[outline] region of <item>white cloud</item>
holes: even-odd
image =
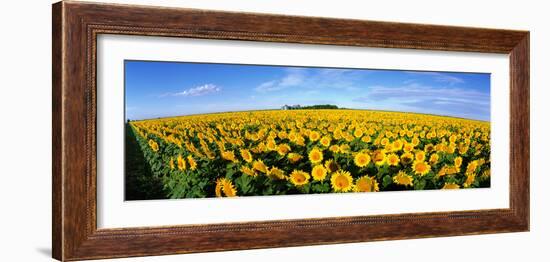
[[[353,99],[357,106],[378,109],[427,113],[464,117],[486,120],[489,119],[490,107],[490,94],[473,89],[452,87],[441,87],[425,86],[414,83],[408,85],[395,87],[377,86],[372,86],[366,89],[366,92],[361,96]]]
[[[274,91],[282,89],[278,81],[273,80],[273,81],[264,82],[257,87],[254,89],[259,92],[263,92]]]
[[[351,90],[357,90],[356,84],[358,78],[364,77],[365,72],[355,71],[357,70],[324,68],[288,68],[284,76],[279,79],[270,80],[262,83],[255,88],[256,91],[262,93],[282,90],[289,88],[318,89],[329,88]]]
[[[305,73],[304,70],[298,69],[292,68],[294,69],[289,69],[287,70],[288,74],[281,80],[280,81],[279,85],[284,87],[293,86],[299,85],[303,83],[305,77]]]
[[[440,75],[435,77],[435,81],[440,82],[448,83],[452,85],[452,84],[456,84],[463,83],[466,82],[461,78],[448,75],[444,75],[442,74]]]
[[[175,93],[171,93],[163,95],[161,96],[168,96],[166,95],[173,96],[200,96],[218,92],[221,91],[221,88],[213,84],[206,84],[192,88],[187,89],[183,91]]]
[[[425,86],[413,83],[405,86],[396,87],[374,86],[368,88],[368,97],[377,99],[381,99],[389,97],[407,98],[416,97],[449,101],[450,100],[461,100],[464,102],[468,102],[489,99],[489,94],[470,89],[450,87],[435,87]]]
[[[290,68],[286,70],[287,74],[282,78],[277,80],[273,80],[264,82],[254,89],[259,92],[268,92],[281,90],[286,88],[298,86],[298,85],[302,84],[305,78],[305,70],[298,68]]]
[[[434,81],[444,83],[451,84],[449,85],[460,84],[465,83],[464,79],[448,74],[437,72],[406,72],[409,74],[415,75],[419,75],[432,76]]]

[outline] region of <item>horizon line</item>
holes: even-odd
[[[305,110],[354,110],[371,111],[375,111],[395,113],[403,113],[425,115],[432,116],[453,118],[474,121],[485,122],[490,123],[490,118],[489,120],[485,120],[469,118],[432,113],[424,113],[408,111],[385,110],[379,109],[371,109],[349,108],[342,108],[338,107],[337,109],[298,109],[286,110],[278,108],[276,109],[271,108],[261,109],[242,110],[230,111],[225,111],[202,113],[187,114],[179,115],[165,116],[152,118],[136,119],[132,120],[130,119],[126,119],[125,122],[132,122],[154,120],[182,117],[202,115],[220,114],[227,113],[249,112],[258,111],[275,111],[277,110],[282,111]]]

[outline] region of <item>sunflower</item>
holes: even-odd
[[[337,140],[342,138],[342,130],[340,129],[336,129],[333,133],[333,137]]]
[[[478,166],[481,166],[486,163],[486,160],[484,159],[479,159],[477,160],[478,162]]]
[[[415,172],[415,173],[420,175],[421,176],[425,175],[426,174],[430,171],[431,167],[429,164],[424,161],[415,160],[413,164],[413,169]]]
[[[452,143],[450,143],[447,148],[446,152],[449,154],[453,154],[456,149],[456,144]]]
[[[179,170],[186,170],[186,164],[185,159],[183,159],[181,155],[178,155],[177,160],[177,166]]]
[[[371,142],[371,137],[367,135],[365,137],[364,135],[361,139],[362,142],[367,143]]]
[[[223,184],[222,180],[223,178],[216,180],[215,193],[216,197],[220,197],[224,196],[222,194]]]
[[[197,166],[197,164],[193,157],[190,154],[187,158],[188,163],[189,161],[189,166],[191,170],[196,170]]]
[[[149,142],[149,144],[151,148],[154,152],[157,152],[159,150],[159,146],[158,146],[157,142],[153,141],[155,140],[150,139]]]
[[[311,173],[311,177],[312,176],[314,180],[320,181],[324,180],[327,174],[327,170],[321,165],[317,165],[312,169]]]
[[[259,138],[258,134],[251,134],[249,137],[249,139],[253,141],[257,141]]]
[[[302,156],[296,153],[289,153],[287,156],[287,157],[291,163],[295,163],[299,161],[302,157]]]
[[[335,172],[340,169],[340,166],[332,159],[325,161],[324,167],[331,173]]]
[[[229,161],[236,162],[236,160],[235,155],[233,151],[222,151],[221,156],[224,159]]]
[[[277,138],[278,137],[277,132],[273,131],[270,131],[268,137],[271,140],[273,140]],[[271,125],[271,129],[272,127],[273,129],[277,127],[273,125]]]
[[[360,152],[355,155],[354,160],[355,165],[359,167],[363,167],[367,166],[370,162],[371,160],[370,156],[366,153],[362,152]]]
[[[343,134],[343,136],[346,142],[348,142],[348,143],[354,140],[355,139],[354,136],[346,132],[346,133]]]
[[[323,159],[323,153],[318,148],[314,148],[309,152],[308,156],[311,163],[316,164],[320,163]]]
[[[277,146],[276,142],[273,140],[269,140],[266,145],[266,147],[269,151],[273,151],[276,150]]]
[[[452,165],[448,166],[447,166],[446,170],[446,174],[451,175],[456,174],[460,172],[460,169],[455,166],[450,166]]]
[[[237,191],[235,187],[231,181],[232,180],[225,179],[225,181],[223,181],[223,193],[228,197],[233,197],[237,196]]]
[[[400,159],[396,154],[392,153],[387,156],[387,161],[390,166],[397,166],[399,164],[400,160]]]
[[[331,145],[329,148],[330,151],[334,153],[338,153],[339,151],[339,146],[337,145]]]
[[[415,148],[420,142],[419,138],[418,137],[414,137],[411,142],[413,146],[414,144]]]
[[[321,138],[320,142],[322,146],[327,147],[329,147],[331,142],[331,138],[327,136],[323,136],[325,137]]]
[[[378,182],[375,178],[367,176],[364,176],[357,179],[353,189],[354,192],[378,192],[379,190]]]
[[[395,183],[399,185],[412,186],[413,186],[413,184],[414,178],[411,176],[402,171],[399,171],[398,174],[393,177],[394,184]]]
[[[387,138],[383,138],[380,140],[380,144],[386,146],[388,143],[389,145],[389,139]]]
[[[414,156],[411,152],[407,152],[400,156],[401,160],[401,162],[403,165],[407,165],[412,163],[414,160]]]
[[[417,151],[415,154],[415,159],[418,161],[424,161],[426,157],[425,152],[423,151]]]
[[[454,134],[449,137],[449,141],[452,143],[455,143],[456,142],[457,136]]]
[[[478,161],[476,160],[474,160],[470,162],[467,166],[466,170],[466,174],[474,174],[478,166]]]
[[[403,142],[399,139],[396,140],[391,143],[392,149],[390,149],[394,152],[401,150],[403,147]]]
[[[434,145],[430,143],[430,144],[425,145],[424,150],[426,152],[432,152],[434,149]]]
[[[301,136],[299,136],[295,139],[294,143],[297,145],[301,146],[305,146],[305,138]]]
[[[169,161],[169,165],[171,170],[173,170],[175,168],[174,161],[173,157],[171,157]]]
[[[283,180],[287,178],[286,177],[283,170],[280,169],[276,167],[271,167],[268,171],[267,176],[273,179],[279,180]]]
[[[355,137],[356,138],[361,138],[363,136],[363,132],[362,130],[358,128],[359,129],[355,129],[355,132],[354,130],[353,134]]]
[[[374,152],[373,156],[373,160],[376,165],[380,166],[386,163],[386,160],[387,158],[384,150],[378,150]]]
[[[253,168],[253,169],[265,174],[267,173],[267,167],[263,162],[262,160],[258,160],[254,161],[252,166]]]
[[[349,145],[347,144],[343,144],[339,146],[339,152],[343,154],[345,154],[349,153],[351,149]]]
[[[454,161],[454,165],[456,168],[460,168],[462,164],[462,157],[459,156],[455,158]]]
[[[288,139],[293,142],[296,140],[297,136],[298,135],[294,132],[292,132],[288,134]]]
[[[285,139],[289,136],[288,135],[286,131],[280,131],[277,133],[277,137],[280,139]]]
[[[403,147],[403,151],[408,152],[412,152],[410,151],[414,150],[414,145],[410,143],[405,143]]]
[[[225,195],[227,197],[233,197],[237,196],[237,191],[233,184],[232,184],[231,180],[225,178],[221,178],[216,181],[215,193],[217,197],[221,197]]]
[[[438,152],[446,153],[447,149],[447,145],[443,144],[444,143],[440,143],[438,144],[433,148]]]
[[[287,144],[281,144],[279,145],[278,146],[277,151],[279,155],[283,156],[287,154],[287,153],[291,151],[291,149],[289,145]]]
[[[247,166],[241,166],[240,171],[245,174],[250,176],[255,177],[257,176],[257,173],[251,168]]]
[[[311,131],[309,135],[309,139],[312,141],[316,141],[320,139],[320,133],[316,131]]]
[[[243,159],[244,160],[249,163],[252,162],[253,158],[252,159],[252,154],[246,149],[241,149],[240,152],[241,156]]]
[[[459,154],[461,155],[465,155],[469,149],[469,146],[467,146],[461,145],[463,146],[459,146]]]
[[[349,192],[353,187],[353,179],[348,171],[344,171],[340,170],[336,172],[331,176],[331,184],[334,192]]]
[[[446,175],[447,173],[447,168],[449,168],[445,166],[443,167],[438,171],[436,175],[437,177],[438,178]]]
[[[490,177],[491,174],[490,169],[486,169],[488,170],[484,170],[481,175],[482,180],[483,179],[486,179]]]
[[[290,182],[296,186],[301,186],[306,184],[309,182],[310,176],[309,174],[300,170],[294,170],[290,175]]]
[[[434,165],[438,163],[439,159],[439,155],[436,153],[435,153],[431,155],[429,159],[429,163],[432,165]]]
[[[433,132],[431,132],[427,134],[426,133],[426,138],[429,139],[430,139],[434,138],[436,134],[432,131]]]
[[[466,188],[471,186],[475,181],[475,176],[476,178],[475,174],[471,173],[470,173],[466,175],[466,179],[464,183],[463,184],[464,187]]]
[[[442,189],[458,189],[461,187],[455,183],[448,183],[446,182],[443,187]]]
[[[214,155],[216,154],[211,151],[205,151],[205,154],[207,158],[212,160],[215,159],[216,156]]]

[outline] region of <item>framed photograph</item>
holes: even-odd
[[[53,257],[61,261],[338,243],[524,231],[529,231],[529,32],[507,30],[305,17],[76,2],[53,4]]]

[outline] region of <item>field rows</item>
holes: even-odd
[[[279,110],[210,114],[129,122],[155,178],[160,179],[169,198],[227,197],[311,193],[392,191],[398,190],[450,189],[481,187],[490,187],[490,126],[488,122],[418,114],[359,110]]]

